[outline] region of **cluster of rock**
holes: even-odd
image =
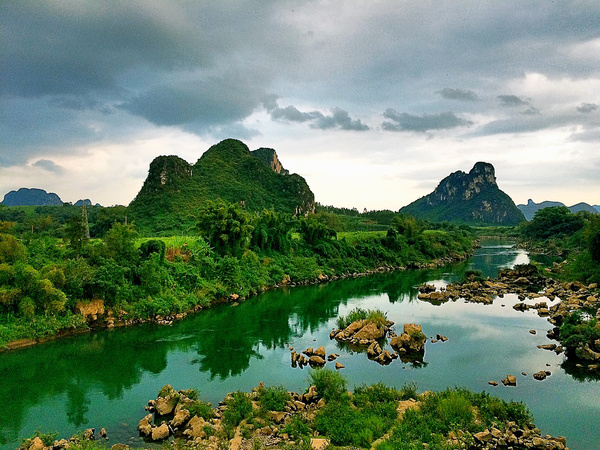
[[[517,386],[517,378],[513,375],[509,374],[501,381],[504,386]],[[542,370],[537,372],[533,374],[533,378],[537,380],[541,381],[545,379],[552,374],[547,369],[546,371]],[[499,383],[495,381],[490,381],[487,383],[493,386],[498,386]],[[527,373],[524,372],[520,373],[524,376],[527,376]]]
[[[418,298],[436,304],[462,299],[466,301],[489,304],[493,302],[495,298],[502,297],[506,294],[517,294],[520,301],[512,307],[516,310],[521,311],[536,310],[539,317],[547,317],[549,322],[555,325],[560,325],[565,317],[580,309],[584,308],[589,311],[596,311],[596,318],[600,321],[600,297],[598,293],[598,287],[596,283],[586,286],[579,282],[562,282],[540,275],[536,267],[529,265],[524,265],[509,269],[504,269],[499,272],[499,276],[497,280],[470,281],[459,283],[453,283],[444,288],[437,289],[432,285],[424,284],[420,285]],[[587,369],[596,370],[600,368],[600,340],[593,341],[579,344],[575,351],[577,358],[588,362]],[[545,344],[537,347],[561,353],[565,350],[561,345]],[[557,326],[546,334],[551,339],[559,339]],[[560,299],[556,304],[549,306],[546,300],[537,301],[542,298],[552,301]],[[536,302],[532,304],[527,300]]]
[[[359,320],[353,322],[344,329],[333,330],[330,334],[330,338],[342,343],[350,344],[359,350],[366,350],[367,356],[372,360],[384,365],[390,364],[395,359],[399,358],[404,362],[419,362],[423,360],[426,338],[422,331],[421,326],[417,324],[404,324],[403,333],[398,336],[392,329],[393,322],[388,321],[384,323],[365,320]],[[380,343],[385,337],[389,338],[393,352],[382,348]]]
[[[199,445],[206,449],[216,449],[223,448],[223,440],[227,439],[222,422],[227,401],[231,393],[213,411],[215,416],[209,420],[191,414],[188,408],[196,401],[188,397],[192,390],[176,390],[167,384],[160,392],[165,395],[149,401],[146,408],[150,413],[141,420],[137,426],[141,436],[153,441],[160,442],[172,436],[184,439],[190,444]],[[255,416],[252,425],[242,421],[235,431],[235,436],[229,442],[229,449],[254,448],[243,445],[243,441],[241,429],[252,430],[252,441],[260,444],[260,448],[286,443],[292,445],[296,444],[282,430],[291,422],[294,415],[300,414],[304,419],[312,421],[318,410],[325,406],[325,401],[317,395],[316,386],[311,386],[305,394],[289,392],[290,399],[285,407],[285,411],[269,411],[264,419]],[[262,382],[258,387],[253,389],[251,393],[247,394],[252,403],[252,408],[256,411],[260,409],[258,401],[259,393],[264,387]],[[328,444],[324,438],[315,438],[316,443]]]
[[[291,352],[291,363],[292,367],[298,367],[302,368],[307,365],[314,367],[322,367],[328,362],[334,362],[340,355],[336,353],[333,353],[326,356],[325,347],[321,346],[316,349],[310,347],[300,353],[296,352],[293,347],[290,348]],[[336,362],[334,367],[338,370],[344,368],[345,366],[338,362]]]
[[[531,428],[527,426],[520,428],[513,422],[507,422],[505,429],[502,431],[493,427],[473,435],[475,445],[469,448],[482,449],[515,448],[521,448],[535,450],[564,450],[569,448],[566,445],[566,438],[562,437],[542,436],[540,430],[535,427]],[[454,438],[450,443],[459,443],[459,438]]]
[[[88,428],[80,435],[75,435],[68,440],[66,439],[55,440],[52,445],[46,446],[43,441],[39,436],[24,440],[19,448],[22,450],[58,450],[76,447],[80,448],[82,446],[82,442],[87,441],[92,441],[96,440],[95,428]],[[106,440],[108,439],[106,429],[102,428],[100,431],[100,436]],[[121,446],[119,443],[112,447],[116,450]]]

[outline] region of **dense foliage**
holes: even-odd
[[[232,296],[245,297],[277,284],[304,282],[360,272],[382,266],[392,267],[413,266],[441,258],[465,258],[472,250],[471,236],[467,230],[448,225],[442,228],[404,216],[393,218],[387,232],[364,232],[338,233],[324,222],[319,214],[300,218],[273,210],[253,211],[239,204],[229,204],[220,200],[206,203],[193,210],[194,223],[186,237],[140,237],[135,224],[127,220],[127,211],[121,208],[87,207],[87,219],[81,208],[68,205],[53,207],[0,207],[0,282],[0,346],[17,339],[39,337],[54,334],[62,328],[86,326],[79,310],[91,301],[101,301],[106,313],[110,310],[118,320],[166,316],[209,305],[214,301]]]
[[[233,139],[227,139],[209,148],[193,166],[177,156],[160,156],[151,163],[148,176],[141,190],[129,207],[129,212],[143,233],[158,232],[164,235],[187,234],[196,223],[195,210],[205,203],[219,198],[228,203],[243,204],[248,210],[257,211],[268,209],[292,214],[298,211],[306,213],[314,209],[314,195],[303,178],[296,174],[278,173],[264,160],[264,154],[251,152],[243,142]]]
[[[574,214],[565,206],[556,206],[538,210],[531,221],[518,227],[521,239],[525,241],[528,247],[535,250],[540,248],[544,253],[555,254],[567,258],[562,270],[557,276],[570,280],[577,280],[586,283],[600,283],[600,215],[582,211]]]

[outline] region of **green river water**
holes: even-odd
[[[342,371],[350,387],[381,381],[390,386],[400,387],[409,382],[416,382],[419,390],[440,390],[454,386],[463,386],[478,392],[487,391],[504,399],[524,402],[530,408],[542,433],[566,436],[570,448],[578,450],[600,449],[600,381],[582,381],[564,362],[564,356],[538,349],[537,345],[551,342],[545,336],[551,324],[531,311],[518,313],[512,307],[518,300],[513,294],[496,299],[493,305],[468,304],[461,300],[437,306],[417,300],[417,285],[426,281],[440,286],[460,278],[466,269],[477,269],[494,278],[499,268],[530,261],[526,252],[490,240],[467,262],[433,270],[417,270],[382,274],[312,286],[272,290],[236,306],[220,306],[191,316],[170,326],[146,325],[76,336],[0,355],[0,449],[16,448],[23,437],[29,436],[35,431],[58,431],[62,439],[88,427],[107,428],[110,444],[120,442],[135,446],[145,445],[136,432],[137,423],[145,414],[144,406],[167,382],[177,389],[198,388],[203,400],[216,404],[229,392],[240,390],[248,391],[262,382],[300,392],[308,387],[308,370],[290,366],[290,346],[297,350],[324,345],[327,353],[340,353],[338,360],[347,367]],[[338,316],[358,307],[384,309],[400,333],[404,323],[419,323],[428,337],[440,334],[448,337],[448,342],[427,343],[423,366],[414,366],[397,360],[386,366],[381,366],[359,353],[340,347],[328,337]],[[517,376],[517,387],[490,386],[487,381],[503,379],[508,373]],[[532,373],[549,369],[553,375],[541,382],[533,379]]]

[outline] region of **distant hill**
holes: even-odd
[[[181,229],[183,221],[190,224],[195,220],[190,215],[206,201],[220,198],[229,203],[240,203],[250,210],[259,210],[272,208],[277,211],[302,214],[313,211],[315,206],[314,195],[303,178],[284,169],[276,154],[275,150],[262,148],[251,152],[243,142],[233,139],[227,139],[209,148],[193,166],[177,156],[160,156],[154,159],[150,165],[148,176],[139,192],[128,208],[130,217],[143,228],[149,228],[155,231]]]
[[[600,205],[593,205],[593,206],[600,214]]]
[[[17,191],[12,191],[6,194],[1,204],[8,206],[61,206],[63,203],[59,196],[54,193],[49,193],[42,189],[32,188],[21,188]]]
[[[415,217],[437,222],[445,221],[477,225],[515,225],[526,219],[510,197],[498,188],[496,183],[495,170],[491,164],[483,162],[477,162],[468,174],[462,171],[454,172],[442,180],[433,192],[400,209],[401,213],[411,214]]]
[[[540,203],[536,203],[529,199],[527,205],[522,204],[516,205],[523,213],[525,217],[528,221],[532,220],[536,212],[541,209],[549,207],[558,206],[567,206],[560,202],[548,201],[544,201]],[[600,212],[599,210],[592,206],[586,203],[581,202],[567,208],[573,213],[580,211],[586,211],[594,213]]]

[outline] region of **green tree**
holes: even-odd
[[[201,234],[215,251],[221,254],[240,254],[244,249],[248,248],[251,240],[253,227],[251,223],[250,215],[242,209],[240,205],[236,204],[227,204],[220,199],[216,202],[208,201],[199,212],[199,218],[197,226]]]
[[[127,266],[131,266],[138,259],[139,255],[138,251],[135,245],[135,241],[138,236],[138,234],[133,224],[127,224],[115,223],[111,229],[107,233],[103,240],[105,247],[107,256],[113,259],[119,263],[122,263]]]
[[[584,233],[588,249],[590,253],[592,260],[596,262],[596,263],[600,263],[600,215],[597,214],[590,217],[585,229]]]
[[[585,222],[581,215],[571,213],[567,207],[563,206],[557,206],[540,209],[536,212],[533,219],[525,227],[524,231],[527,236],[534,239],[546,239],[554,236],[563,235],[571,235],[584,227]]]
[[[87,227],[83,217],[81,216],[73,216],[66,222],[65,229],[65,240],[67,241],[67,245],[77,256],[81,255],[86,244],[89,240],[87,233]]]
[[[24,261],[26,253],[25,248],[14,236],[6,234],[0,234],[0,264],[3,263],[13,264],[17,262]]]

